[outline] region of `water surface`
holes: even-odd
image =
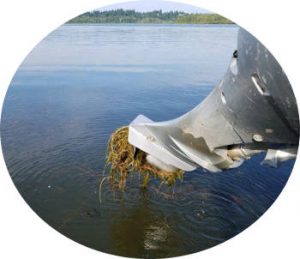
[[[258,219],[269,207],[279,194],[286,182],[292,169],[293,162],[286,163],[276,169],[259,166],[263,156],[258,156],[244,163],[241,167],[218,174],[212,174],[200,169],[185,175],[183,182],[170,189],[158,189],[158,183],[153,181],[146,190],[139,188],[139,175],[130,175],[125,192],[112,192],[107,182],[103,183],[101,205],[98,192],[104,165],[106,144],[111,133],[120,126],[127,125],[140,113],[156,121],[172,119],[188,111],[204,99],[223,76],[236,45],[237,27],[233,25],[64,25],[45,38],[28,56],[13,79],[4,103],[1,129],[3,153],[11,176],[20,193],[36,213],[60,232],[76,241],[104,252],[133,257],[168,257],[196,252],[216,245],[237,234]]]

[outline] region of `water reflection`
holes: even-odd
[[[128,209],[124,209],[121,205],[120,209],[126,215],[122,215],[115,216],[110,227],[111,229],[109,237],[114,245],[111,251],[113,254],[126,255],[133,257],[139,257],[152,258],[159,257],[163,255],[166,256],[165,251],[168,247],[172,247],[173,253],[179,253],[182,249],[181,244],[177,242],[181,237],[172,228],[169,224],[167,217],[163,213],[158,210],[153,210],[149,202],[148,191],[140,189],[139,193],[140,197],[134,208]]]

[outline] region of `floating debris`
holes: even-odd
[[[178,170],[171,172],[159,169],[152,165],[147,162],[146,157],[146,153],[142,151],[137,149],[128,142],[128,134],[129,130],[127,126],[125,126],[118,129],[112,134],[108,143],[107,149],[106,166],[105,168],[110,167],[110,178],[111,182],[114,186],[117,185],[119,189],[123,190],[126,185],[126,181],[128,174],[133,172],[140,173],[143,177],[143,182],[142,186],[144,189],[147,185],[151,177],[156,179],[160,179],[162,184],[169,186],[173,185],[177,180],[183,180],[183,176],[184,172],[182,170]]]

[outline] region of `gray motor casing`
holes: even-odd
[[[299,138],[299,119],[296,101],[290,84],[283,70],[271,53],[254,37],[241,28],[238,35],[238,45],[237,50],[233,51],[233,56],[228,69],[223,79],[213,90],[205,100],[189,112],[180,117],[173,120],[162,122],[154,122],[140,114],[129,126],[129,143],[142,150],[156,159],[172,167],[190,171],[200,166],[214,172],[239,166],[244,158],[248,158],[261,151],[266,151],[271,148],[280,149],[288,148],[297,149]],[[241,150],[239,158],[228,155],[235,152],[227,152],[233,148],[237,148]]]

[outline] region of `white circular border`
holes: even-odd
[[[11,79],[22,61],[38,42],[50,32],[66,21],[86,11],[114,3],[127,2],[123,0],[114,1],[110,0],[74,0],[70,1],[66,0],[1,0],[0,5],[0,30],[1,34],[0,49],[0,88],[1,106]],[[298,3],[294,0],[277,1],[249,0],[179,0],[175,1],[198,6],[216,12],[234,21],[256,36],[273,54],[284,69],[293,87],[296,97],[300,99],[300,77],[299,68],[300,50],[299,29],[296,21],[299,15]],[[0,202],[1,206],[0,231],[1,246],[0,253],[1,258],[56,258],[97,258],[101,257],[110,258],[114,257],[85,247],[65,237],[50,227],[35,214],[23,200],[17,191],[10,178],[1,153],[0,162]],[[283,192],[266,213],[250,227],[235,237],[215,247],[187,257],[192,258],[198,257],[214,259],[255,258],[300,258],[299,240],[300,220],[300,201],[299,188],[300,184],[299,161],[297,161],[292,174]]]

